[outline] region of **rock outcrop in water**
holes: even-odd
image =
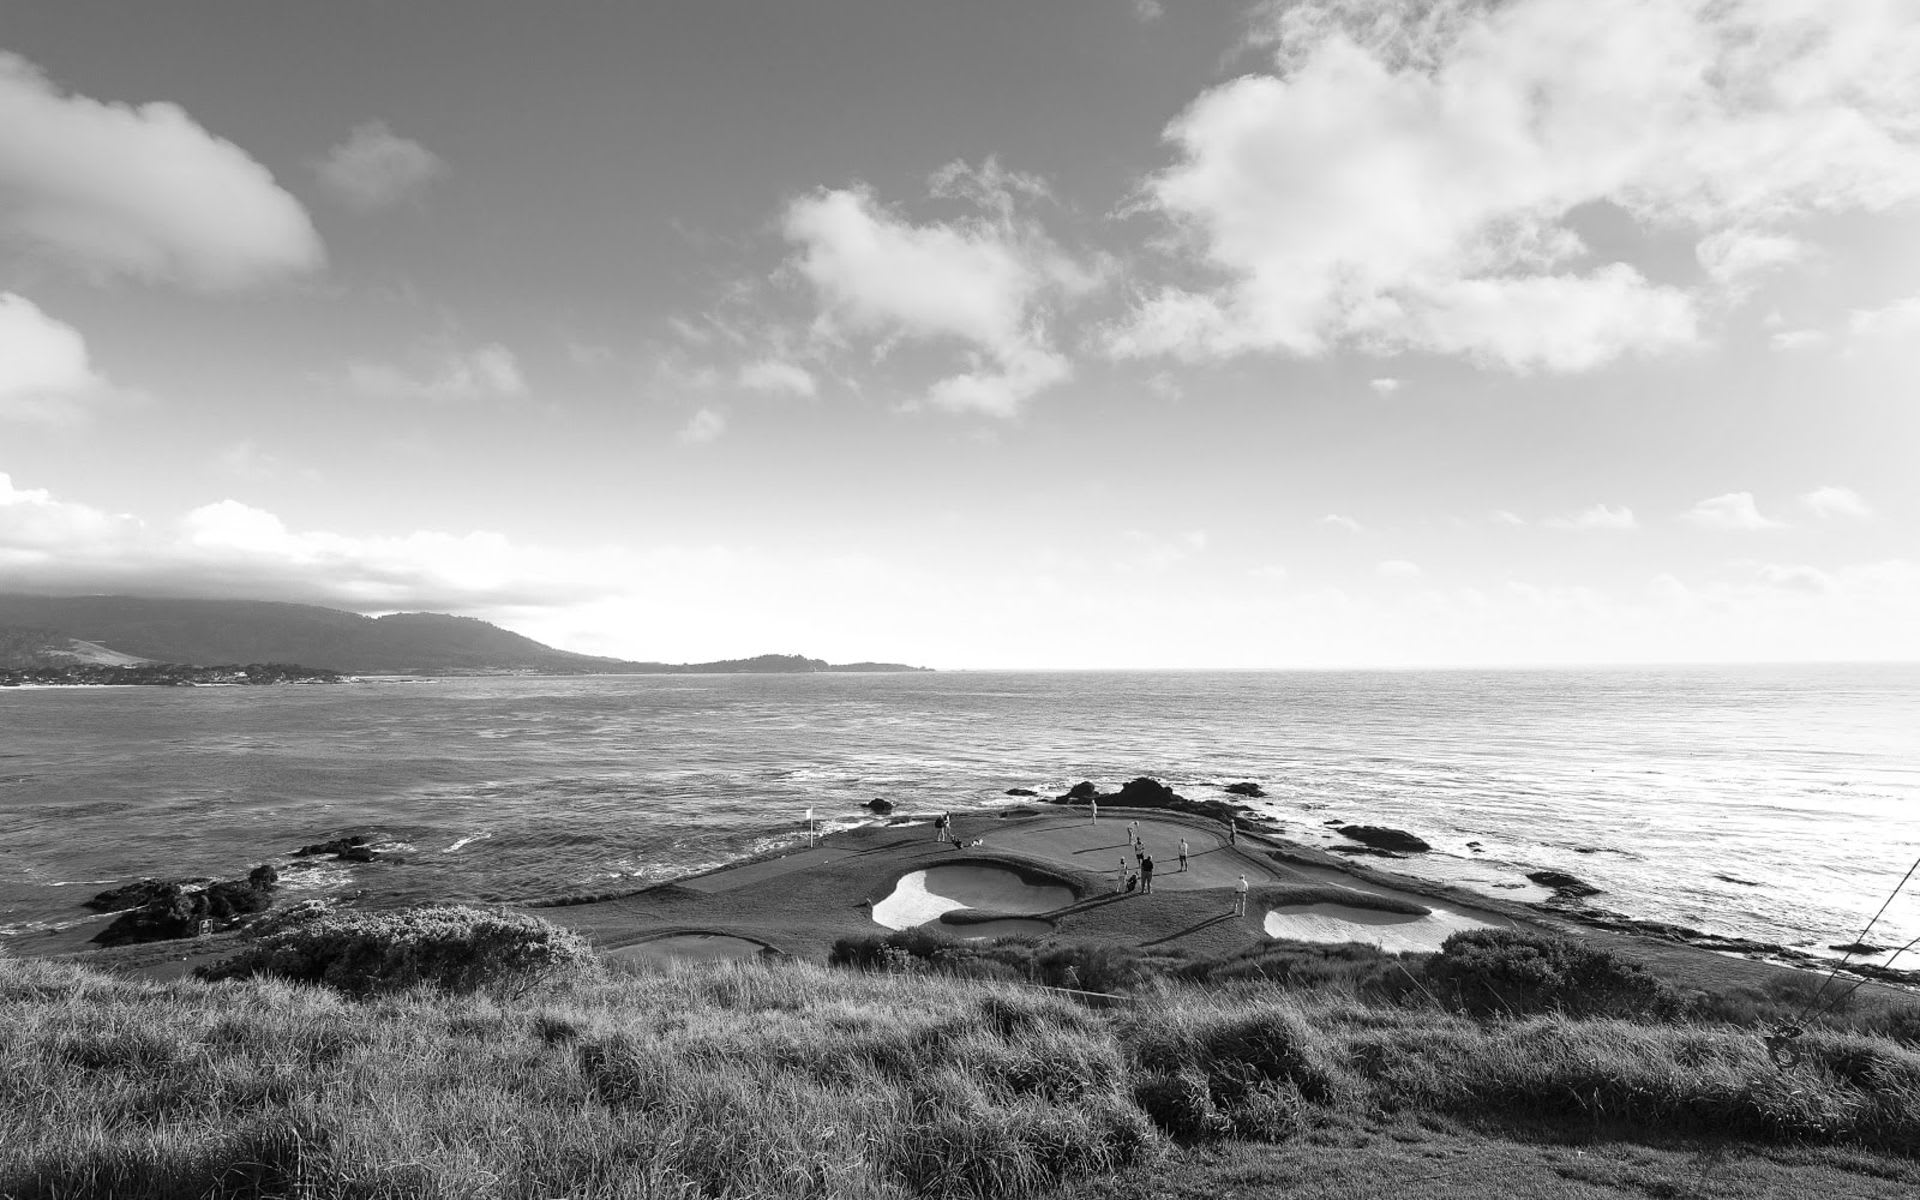
[[[1250,798],[1263,798],[1266,794],[1264,789],[1255,782],[1237,782],[1225,786],[1224,790],[1231,794],[1243,796]]]
[[[1375,849],[1401,854],[1425,852],[1432,849],[1428,842],[1408,832],[1387,827],[1360,825],[1342,825],[1337,830],[1341,835]]]
[[[1090,781],[1082,781],[1051,801],[1056,804],[1085,805],[1094,800],[1104,807],[1164,809],[1192,814],[1224,822],[1237,819],[1245,825],[1252,810],[1215,800],[1192,800],[1177,793],[1170,787],[1150,777],[1141,776],[1129,781],[1116,792],[1103,793]]]
[[[1600,894],[1603,890],[1567,873],[1554,870],[1537,870],[1528,873],[1527,878],[1538,885],[1552,889],[1554,893],[1554,901],[1564,903],[1577,901],[1589,896]]]
[[[375,851],[371,837],[363,834],[355,834],[304,846],[292,852],[295,857],[308,857],[329,855],[339,860],[364,863],[376,862],[405,863],[404,857]]]
[[[179,882],[159,884],[147,902],[123,914],[90,940],[97,944],[113,946],[197,937],[203,933],[235,927],[251,915],[266,911],[272,904],[279,877],[272,865],[261,865],[242,880],[219,881],[201,887]],[[115,892],[125,892],[155,881],[146,880]]]

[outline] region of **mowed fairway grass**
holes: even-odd
[[[1914,1196],[1920,1179],[1920,1056],[1909,1038],[1828,1027],[1808,1033],[1800,1066],[1776,1068],[1753,1030],[1725,1023],[1468,1017],[1423,999],[1371,1000],[1338,985],[1302,988],[1253,979],[1203,985],[1152,979],[1129,1002],[1095,1010],[1026,984],[955,978],[918,966],[893,975],[778,961],[680,966],[589,962],[529,986],[456,995],[421,988],[359,999],[277,980],[140,982],[61,964],[0,959],[0,1195],[11,1197],[650,1197],[1161,1196],[1471,1197]]]

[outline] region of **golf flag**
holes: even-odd
[[[810,823],[814,818],[814,809],[810,806],[806,811],[805,817]]]

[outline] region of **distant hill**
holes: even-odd
[[[838,666],[792,654],[695,664],[636,662],[559,650],[478,619],[431,613],[401,613],[375,618],[319,606],[260,601],[0,594],[0,668],[151,662],[189,664],[288,663],[354,674],[577,673],[783,673],[851,670],[900,671],[916,669],[899,664],[867,663]]]

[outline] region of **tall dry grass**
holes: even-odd
[[[917,973],[902,976],[783,964],[640,970],[587,967],[520,997],[418,990],[353,999],[323,988],[272,981],[137,983],[47,963],[0,960],[0,1196],[353,1197],[1032,1196],[1149,1161],[1177,1142],[1286,1138],[1320,1124],[1391,1110],[1533,1120],[1853,1146],[1912,1156],[1920,1145],[1920,1052],[1888,1038],[1814,1030],[1801,1067],[1775,1068],[1752,1031],[1718,1023],[1572,1019],[1557,1015],[1483,1021],[1428,1005],[1420,995],[1394,1002],[1241,978],[1225,989],[1163,979],[1129,1005],[1095,1012],[1027,986]]]

